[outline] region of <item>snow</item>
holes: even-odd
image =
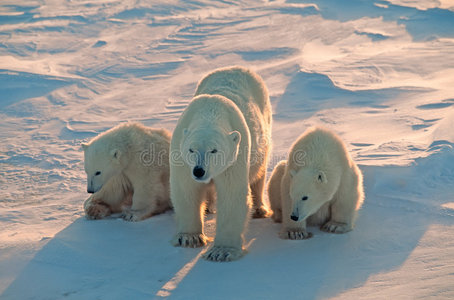
[[[0,6],[0,240],[0,299],[282,299],[454,299],[454,1],[404,0],[225,1],[131,1],[102,0],[98,1],[3,0]],[[87,221],[81,205],[87,197],[80,144],[122,121],[139,121],[149,126],[173,129],[179,116],[191,98],[198,80],[210,70],[229,65],[243,65],[252,68],[263,77],[269,89],[273,108],[273,154],[268,170],[285,157],[292,142],[309,126],[320,125],[333,129],[342,137],[364,174],[366,198],[355,229],[345,235],[332,235],[311,227],[314,237],[303,241],[280,240],[277,234],[281,226],[270,219],[251,220],[246,234],[249,253],[240,260],[228,263],[212,263],[199,258],[204,249],[173,248],[169,242],[175,229],[172,211],[137,223],[126,222],[116,216],[105,220]],[[214,235],[215,216],[206,216],[207,235]]]

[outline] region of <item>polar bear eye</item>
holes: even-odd
[[[309,197],[306,196],[302,197],[302,201],[306,201],[308,198]]]
[[[189,149],[190,154],[191,153],[194,153],[194,150],[193,149]]]
[[[98,171],[95,173],[95,176],[99,176],[101,173],[102,172]]]
[[[219,151],[216,149],[214,149],[210,152],[213,154],[217,153]]]

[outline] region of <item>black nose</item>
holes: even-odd
[[[193,174],[196,178],[200,178],[204,176],[205,172],[206,171],[202,168],[197,166],[193,168]]]
[[[299,217],[295,215],[292,214],[290,218],[294,221],[298,221]]]
[[[94,190],[89,188],[87,188],[87,193],[92,193],[90,194],[94,193]]]

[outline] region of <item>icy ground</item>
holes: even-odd
[[[74,1],[28,0],[1,0],[0,9],[0,299],[438,299],[454,299],[454,0],[421,0],[207,1],[78,0]],[[314,238],[302,241],[287,241],[278,238],[279,225],[269,219],[251,220],[247,234],[249,253],[241,260],[229,263],[211,263],[198,258],[202,249],[176,249],[168,243],[175,229],[171,212],[137,223],[129,223],[115,217],[99,221],[89,221],[84,218],[82,203],[87,198],[80,143],[121,122],[129,120],[171,130],[193,94],[197,81],[211,69],[228,65],[243,65],[252,68],[262,76],[269,88],[274,112],[273,135],[273,155],[268,171],[285,156],[291,142],[309,126],[318,124],[331,128],[342,136],[364,173],[366,197],[355,231],[342,235],[326,234],[313,227]],[[213,233],[214,217],[207,217],[207,231]]]

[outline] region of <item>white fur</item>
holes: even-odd
[[[288,161],[281,161],[276,167],[273,172],[268,186],[269,200],[274,213],[272,218],[277,222],[283,222],[280,237],[287,239],[303,239],[311,236],[306,229],[306,224],[320,226],[322,230],[335,233],[344,233],[353,229],[358,210],[361,206],[364,198],[361,172],[348,153],[344,144],[334,133],[326,129],[316,128],[311,128],[301,135],[291,148]],[[298,222],[290,218],[298,218]]]
[[[88,143],[83,145],[85,161],[85,170],[87,174],[87,191],[93,194],[85,202],[84,206],[87,218],[98,219],[105,217],[113,213],[122,212],[124,220],[133,221],[139,221],[156,214],[161,213],[170,208],[169,181],[169,150],[171,135],[166,129],[151,129],[137,123],[125,123],[117,126],[99,135]]]
[[[177,233],[173,240],[174,246],[197,247],[206,245],[206,238],[203,232],[203,221],[202,204],[214,185],[217,196],[217,224],[214,245],[203,255],[206,259],[216,261],[228,261],[237,259],[243,255],[243,234],[249,213],[250,203],[249,199],[252,192],[255,217],[265,217],[269,210],[262,204],[266,168],[270,143],[271,121],[271,109],[267,90],[261,78],[250,70],[237,67],[216,70],[201,80],[197,88],[194,98],[181,116],[175,129],[171,143],[170,181],[172,202],[174,207],[177,224]]]

